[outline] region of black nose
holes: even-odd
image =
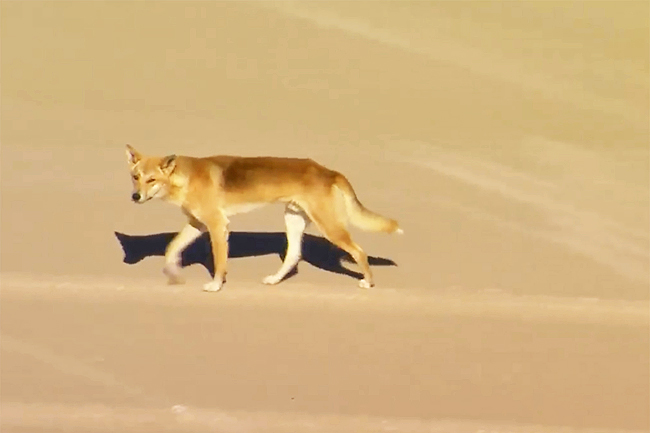
[[[141,197],[139,193],[138,194],[137,192],[132,194],[132,200],[137,202],[138,201],[139,201]]]

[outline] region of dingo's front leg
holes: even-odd
[[[168,284],[181,284],[185,282],[180,275],[180,264],[182,251],[199,237],[202,232],[200,225],[196,222],[190,222],[182,229],[166,248],[165,257],[165,265],[163,271],[168,278]]]
[[[211,242],[214,261],[214,277],[212,281],[204,285],[204,291],[213,292],[220,290],[224,283],[227,270],[228,248],[228,232],[227,221],[224,217],[212,221],[208,226]]]

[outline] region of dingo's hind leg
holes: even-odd
[[[320,204],[310,206],[308,210],[308,214],[326,238],[352,256],[352,257],[361,269],[364,278],[357,284],[362,288],[369,288],[374,286],[373,278],[366,254],[361,247],[352,240],[344,222],[340,218],[335,207],[329,203],[318,203]]]
[[[264,284],[272,285],[277,284],[284,279],[287,274],[292,271],[301,259],[301,255],[302,239],[304,231],[310,222],[309,218],[301,208],[291,202],[286,208],[284,216],[286,228],[287,248],[284,260],[280,268],[275,274],[269,275],[262,280]]]

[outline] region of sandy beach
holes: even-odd
[[[0,138],[0,430],[4,432],[568,432],[650,432],[650,306],[649,3],[645,2],[460,2],[28,1],[4,0],[0,6],[1,119]],[[358,269],[312,227],[308,229],[298,273],[276,287],[264,286],[260,280],[278,268],[285,245],[281,204],[231,218],[228,281],[219,293],[200,290],[209,277],[208,238],[201,238],[184,255],[186,285],[168,286],[162,272],[164,247],[185,222],[180,210],[162,202],[133,205],[124,145],[129,143],[145,154],[202,156],[221,154],[309,157],[346,175],[367,208],[397,219],[405,233],[400,236],[351,231],[370,257],[377,286],[367,291],[357,288]]]

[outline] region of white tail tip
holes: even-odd
[[[404,231],[400,228],[399,228],[394,232],[397,234],[404,234]]]

